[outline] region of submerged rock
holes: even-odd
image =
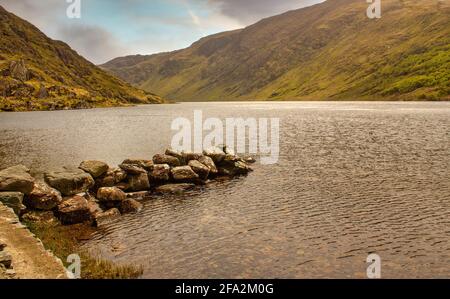
[[[2,203],[6,206],[14,210],[14,212],[18,215],[20,215],[26,208],[23,204],[23,202],[24,194],[19,192],[0,192],[0,202]]]
[[[93,178],[97,178],[103,175],[109,170],[109,166],[105,163],[100,161],[84,161],[80,164],[79,168],[90,174]]]
[[[131,213],[136,213],[141,211],[143,207],[143,205],[137,201],[133,199],[127,199],[123,201],[122,201],[119,206],[119,209],[122,214]]]
[[[154,156],[153,159],[154,164],[167,164],[172,167],[176,167],[181,165],[181,163],[179,159],[173,156],[171,156],[163,154],[158,154]]]
[[[190,166],[183,166],[179,167],[176,167],[172,169],[172,176],[175,181],[192,183],[193,182],[197,182],[199,178],[199,177],[193,170]]]
[[[195,184],[183,183],[179,184],[169,184],[160,186],[155,189],[155,190],[157,193],[166,194],[178,194],[192,189],[195,188]]]
[[[94,218],[94,223],[96,226],[100,226],[112,223],[113,222],[119,218],[120,218],[121,214],[119,210],[117,208],[113,208],[109,210],[101,213],[97,213]]]
[[[118,188],[114,187],[103,187],[98,190],[97,195],[97,199],[101,202],[120,202],[126,199],[128,197],[127,196],[123,191]]]
[[[45,179],[48,184],[52,187],[60,191],[63,196],[69,196],[85,192],[90,188],[94,186],[95,182],[91,175],[79,169],[74,169],[70,170],[67,170],[50,172],[45,174]]]
[[[34,182],[34,178],[29,174],[30,170],[26,167],[22,165],[18,165],[8,168],[4,169],[0,171],[0,191],[5,191],[20,192],[24,194],[29,194],[33,188]]]
[[[86,221],[90,220],[91,216],[89,207],[88,202],[84,197],[78,196],[73,196],[62,203],[58,206],[57,211],[57,215],[63,224],[73,224],[82,223]]]
[[[253,171],[247,164],[241,161],[235,161],[237,162],[228,163],[220,167],[219,168],[219,173],[220,175],[231,176],[245,175],[252,171]]]
[[[25,197],[24,204],[29,208],[40,210],[52,210],[62,202],[62,197],[60,192],[53,188],[52,188],[43,182],[36,182],[33,189],[29,195]]]

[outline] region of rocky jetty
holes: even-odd
[[[252,171],[249,165],[253,159],[239,157],[225,147],[219,147],[206,150],[202,153],[190,153],[168,150],[163,154],[157,154],[151,160],[139,159],[126,159],[118,167],[113,168],[101,161],[82,161],[78,168],[63,168],[57,171],[51,171],[44,173],[44,180],[40,181],[32,177],[28,168],[21,165],[8,168],[0,171],[0,202],[11,208],[24,219],[35,221],[58,221],[65,225],[75,224],[88,222],[94,225],[99,226],[115,221],[123,214],[139,212],[143,207],[139,200],[153,195],[158,196],[168,194],[179,194],[206,184],[213,180],[244,175]]]

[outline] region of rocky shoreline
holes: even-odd
[[[244,175],[252,171],[250,164],[256,162],[252,157],[241,158],[224,146],[206,150],[202,153],[195,153],[177,152],[169,149],[163,154],[156,154],[151,160],[139,159],[126,159],[119,166],[114,168],[101,161],[82,161],[78,168],[70,167],[64,167],[59,170],[45,172],[42,180],[37,179],[30,175],[30,170],[22,165],[13,166],[0,171],[0,202],[12,209],[24,222],[57,222],[63,225],[71,225],[85,223],[95,226],[102,226],[116,220],[123,214],[139,212],[143,206],[138,200],[154,195],[179,194],[212,181]]]

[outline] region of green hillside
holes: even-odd
[[[155,92],[171,99],[182,101],[201,100],[405,100],[450,100],[450,0],[382,0],[382,19],[370,19],[366,16],[367,2],[359,0],[330,0],[317,5],[265,19],[242,30],[222,33],[201,39],[189,48],[174,52],[147,56],[133,56],[114,59],[101,67],[135,85]]]
[[[46,110],[116,106],[135,104],[159,103],[163,100],[154,94],[140,90],[100,69],[80,56],[63,42],[51,40],[31,24],[8,12],[0,6],[0,111]]]

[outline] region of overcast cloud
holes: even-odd
[[[312,5],[322,0],[151,0],[81,0],[82,6],[82,19],[69,19],[66,15],[67,4],[66,0],[0,0],[0,4],[10,11],[32,23],[52,38],[64,41],[86,58],[97,64],[103,63],[115,57],[134,54],[148,54],[179,49],[188,46],[195,41],[204,36],[222,31],[240,28],[251,24],[263,18],[290,10]]]

